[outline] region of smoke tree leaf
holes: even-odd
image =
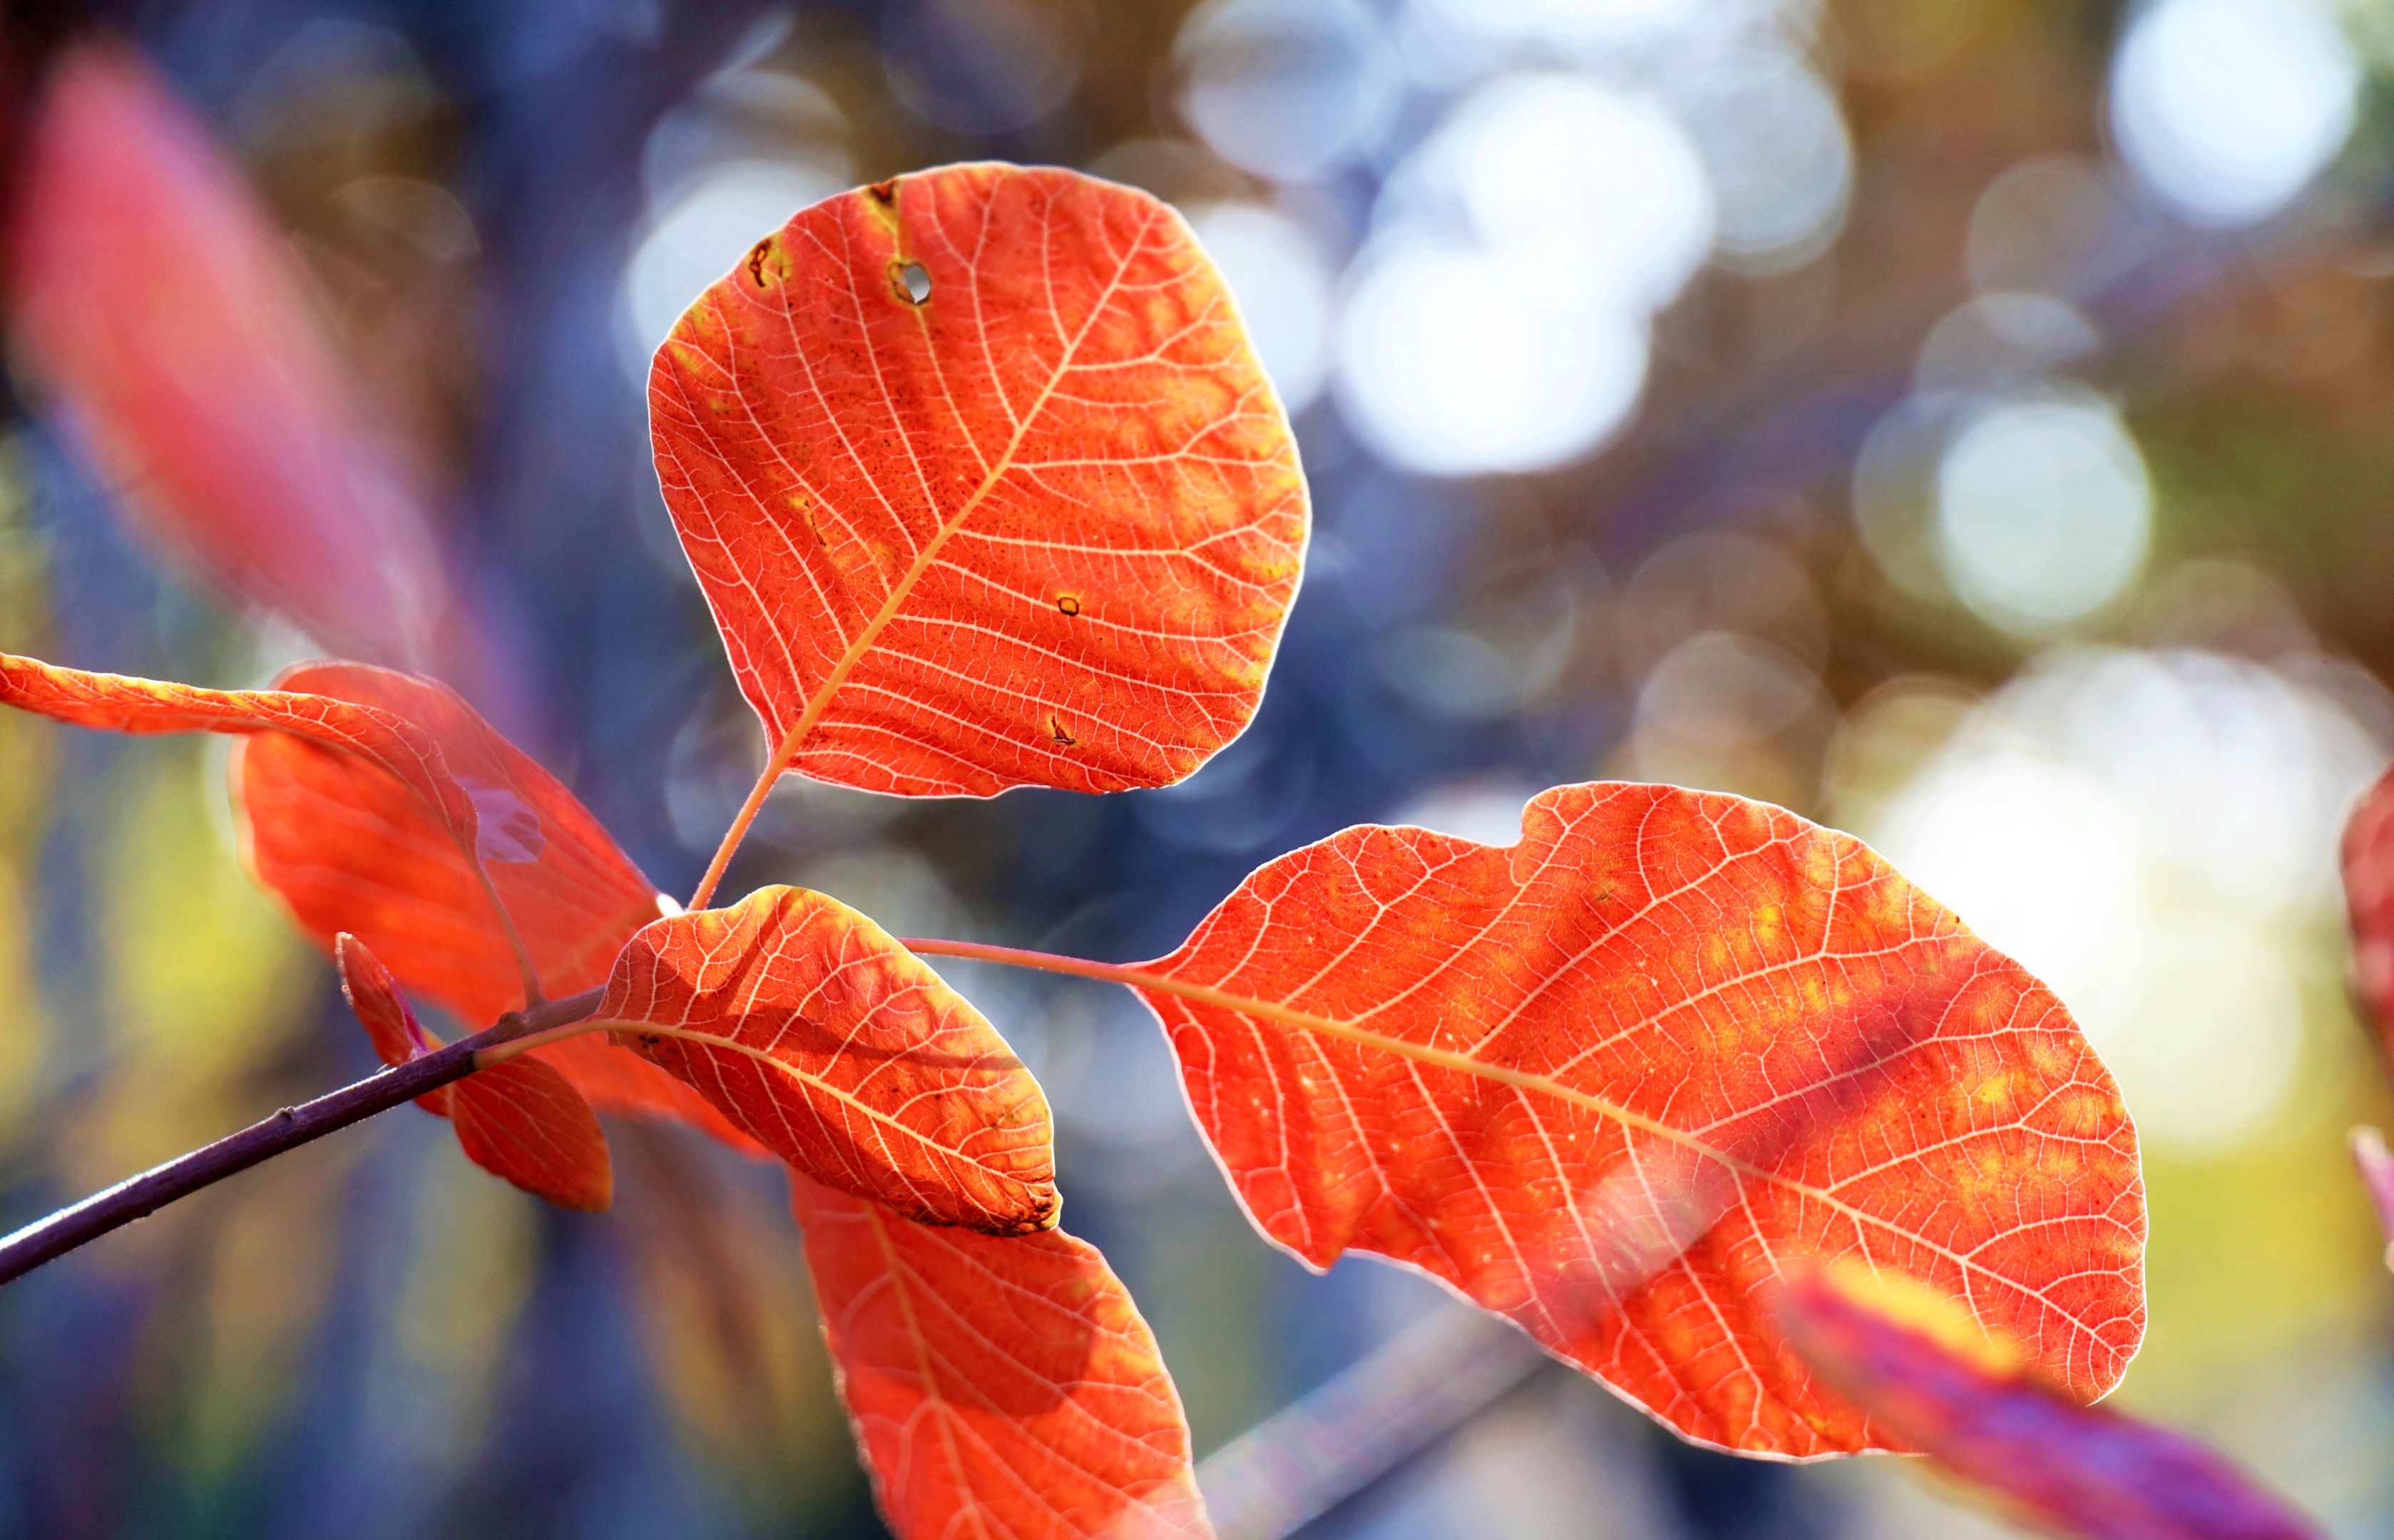
[[[597,1014],[650,1058],[701,1091],[735,1124],[802,1173],[927,1222],[1012,1235],[1052,1227],[1058,1212],[1048,1108],[1035,1081],[980,1014],[869,918],[819,893],[771,886],[732,906],[657,919],[633,937],[619,955]]]
[[[2143,1333],[2143,1197],[2133,1131],[2113,1083],[2058,1000],[1856,841],[1759,803],[1662,786],[1593,784],[1550,789],[1529,803],[1521,842],[1503,849],[1412,828],[1357,827],[1269,863],[1245,880],[1172,955],[1132,970],[1172,1042],[1195,1116],[1258,1229],[1316,1268],[1354,1248],[1413,1264],[1519,1323],[1552,1352],[1603,1379],[1686,1437],[1738,1451],[1802,1457],[1879,1446],[1874,1431],[1847,1405],[1822,1395],[1769,1328],[1760,1298],[1790,1256],[1851,1257],[1919,1273],[1969,1302],[1982,1323],[2019,1341],[2040,1370],[2090,1399],[2117,1382]]]
[[[0,703],[86,727],[134,733],[214,731],[243,735],[231,757],[232,796],[251,873],[327,953],[342,931],[356,933],[410,990],[479,1028],[524,1002],[523,963],[530,963],[553,994],[597,987],[624,941],[661,911],[659,895],[572,795],[439,683],[360,664],[306,665],[286,672],[269,691],[223,691],[74,670],[0,653]],[[760,1150],[687,1085],[599,1035],[584,1035],[534,1050],[601,1110],[675,1118],[702,1127],[746,1152]],[[496,852],[481,837],[486,810],[513,825]],[[530,862],[488,859],[488,854],[531,854]],[[520,963],[508,939],[511,931],[525,946]]]
[[[801,211],[699,298],[655,355],[649,389],[655,460],[669,509],[721,630],[738,681],[776,744],[802,731],[794,768],[818,779],[889,793],[983,796],[1025,783],[1099,792],[1177,782],[1239,732],[1255,711],[1302,565],[1309,502],[1291,431],[1219,275],[1177,213],[1147,194],[1065,170],[983,164],[943,167],[845,193]]]
[[[452,1120],[462,1150],[474,1164],[521,1189],[564,1207],[595,1211],[607,1209],[612,1197],[612,1172],[604,1136],[590,1107],[557,1070],[527,1056],[482,1069],[415,1099],[419,1107]],[[353,935],[337,938],[335,955],[345,994],[381,1059],[394,1068],[441,1046],[416,1019],[390,971]]]
[[[884,1515],[900,1540],[970,1535],[1048,1540],[1202,1540],[1210,1533],[1196,1490],[1182,1406],[1145,1322],[1096,1248],[1058,1230],[1007,1239],[918,1224],[794,1174],[791,1192],[840,1386]]]
[[[411,991],[479,1028],[520,1003],[518,972],[506,939],[477,914],[475,871],[387,775],[308,740],[275,734],[237,744],[229,773],[246,860],[256,879],[281,901],[301,929],[329,950],[340,931],[355,932]],[[477,806],[479,828],[500,823],[506,848],[531,859],[483,863],[549,994],[559,997],[603,985],[615,954],[638,929],[671,906],[571,791],[443,686],[416,677],[350,664],[308,664],[285,672],[279,685],[371,706],[415,723],[437,744]],[[600,1112],[687,1123],[753,1156],[764,1152],[689,1086],[632,1052],[593,1033],[533,1049]]]

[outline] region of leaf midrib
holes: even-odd
[[[1081,347],[1111,301],[1154,225],[1151,216],[1127,246],[1115,270],[1064,349],[1048,379],[1016,426],[998,459],[990,465],[975,490],[923,546],[871,619],[849,644],[778,746],[772,776],[787,767],[848,679],[873,648],[882,631],[901,611],[916,584],[936,563],[940,553],[1014,466],[1015,457],[1059,385],[1073,366]]]
[[[1562,1100],[1674,1144],[1736,1173],[1819,1202],[1853,1221],[1918,1245],[1969,1271],[2037,1300],[2092,1339],[2102,1340],[2095,1330],[2038,1289],[1999,1272],[1965,1255],[1837,1198],[1826,1191],[1735,1157],[1682,1130],[1546,1076],[1488,1063],[1464,1053],[1410,1042],[1348,1022],[1138,967],[979,944],[907,939],[901,943],[922,954],[956,956],[1085,977],[1172,995],[1301,1030]]]

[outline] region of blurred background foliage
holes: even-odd
[[[1150,188],[1184,209],[1227,271],[1297,423],[1320,514],[1312,570],[1256,726],[1185,786],[1099,801],[1047,793],[921,805],[785,784],[733,876],[816,886],[910,931],[1152,956],[1259,861],[1356,821],[1410,821],[1505,842],[1532,790],[1597,776],[1666,780],[1762,796],[1860,834],[2060,989],[2119,1075],[2147,1141],[2152,1330],[2123,1400],[2216,1440],[2349,1537],[2394,1533],[2394,1290],[2341,1151],[2345,1127],[2394,1111],[2345,993],[2333,842],[2355,791],[2394,754],[2393,11],[2381,0],[215,0],[72,7],[10,2],[20,64],[86,20],[134,38],[243,166],[298,254],[380,435],[435,509],[481,650],[462,684],[584,795],[664,887],[686,890],[762,758],[648,467],[641,384],[648,351],[694,294],[796,207],[858,181],[977,155],[1068,164]],[[430,1121],[401,1112],[206,1193],[0,1294],[0,1534],[738,1536],[874,1533],[775,1181],[673,1132],[618,1126],[619,1205],[598,1218],[546,1211],[469,1169]],[[372,1067],[327,972],[241,875],[216,744],[107,741],[0,717],[0,1191],[12,1223]],[[1363,1262],[1316,1280],[1253,1237],[1188,1126],[1161,1041],[1125,996],[956,968],[1049,1087],[1073,1229],[1101,1243],[1153,1322],[1209,1452],[1354,1363],[1397,1364],[1450,1305],[1423,1282]],[[1316,1536],[1964,1536],[2011,1532],[1904,1465],[1758,1466],[1680,1446],[1584,1381],[1520,1358],[1468,1417],[1306,1530]],[[20,366],[0,441],[0,648],[217,684],[256,684],[312,644],[215,591],[121,517],[142,489],[112,483]]]

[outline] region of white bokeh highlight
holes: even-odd
[[[2234,1148],[2270,1124],[2302,1068],[2306,1040],[2305,992],[2335,952],[2321,941],[2341,929],[2334,854],[2336,830],[2352,798],[2383,763],[2385,748],[2339,697],[2290,672],[2202,651],[2085,650],[2050,654],[1968,714],[1951,738],[1859,831],[1905,875],[2056,990],[2113,1072],[2149,1148],[2197,1158]]]
[[[1299,223],[1276,210],[1251,203],[1211,204],[1189,212],[1190,222],[1201,243],[1224,275],[1262,362],[1286,408],[1295,413],[1319,395],[1327,372],[1334,275],[1322,247]]]
[[[2197,222],[2220,225],[2250,224],[2279,211],[2308,184],[2339,151],[2352,128],[2362,69],[2333,13],[2314,0],[2158,0],[2133,18],[2117,51],[2111,82],[2111,118],[2119,149],[2134,171],[2180,213]]]
[[[1553,296],[1537,264],[1518,257],[1405,238],[1367,258],[1351,283],[1339,331],[1339,396],[1347,415],[1376,452],[1396,465],[1439,476],[1537,470],[1570,462],[1627,417],[1643,382],[1649,347],[1642,312]]]
[[[2115,409],[2093,394],[2056,392],[1996,401],[1960,422],[1942,455],[1937,473],[1936,551],[1953,591],[1980,616],[2007,630],[2031,634],[2075,620],[2102,607],[2124,590],[2141,570],[2151,538],[2152,493],[2142,458]]]

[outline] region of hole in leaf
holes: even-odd
[[[1059,717],[1051,714],[1048,722],[1052,740],[1058,746],[1064,747],[1076,746],[1077,738],[1063,725]]]
[[[931,280],[927,269],[921,263],[909,261],[897,266],[894,275],[899,294],[911,303],[919,306],[927,301],[931,292]]]

